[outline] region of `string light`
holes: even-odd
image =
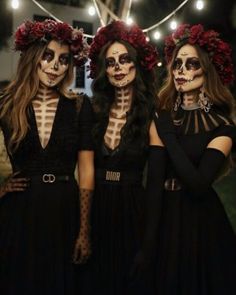
[[[19,7],[19,0],[12,0],[11,3],[12,8],[14,9],[18,9]]]
[[[120,19],[111,11],[109,9],[101,0],[93,0],[94,5],[89,7],[88,9],[88,13],[92,16],[96,14],[99,18],[101,25],[101,26],[105,26],[105,22],[102,20],[99,9],[97,3],[102,6],[102,9],[105,9],[115,21]],[[165,22],[171,18],[175,17],[176,12],[178,11],[185,5],[190,1],[188,0],[184,0],[180,5],[164,18],[160,21],[150,27],[143,29],[143,32],[146,33],[158,27]],[[54,15],[47,10],[40,4],[39,4],[37,0],[30,0],[34,3],[42,10],[49,15],[49,16],[58,21],[61,22],[61,20],[57,19]],[[198,10],[202,10],[203,9],[205,5],[204,1],[200,0],[199,0],[195,2],[195,5]],[[170,27],[173,31],[177,28],[178,24],[175,20],[171,20]],[[12,5],[12,9],[13,7],[15,9],[19,7],[19,0],[13,0],[11,1]],[[153,38],[157,40],[161,38],[161,33],[156,31],[153,35]],[[128,25],[132,24],[134,22],[132,18],[128,17],[126,21]],[[83,35],[88,38],[93,38],[94,36],[86,34]],[[150,39],[148,36],[146,38]]]
[[[127,24],[130,25],[133,23],[133,19],[130,17],[128,17],[126,21]]]
[[[90,16],[94,16],[96,12],[95,7],[94,6],[90,6],[88,9],[88,13]]]
[[[177,28],[177,24],[176,20],[172,20],[170,23],[170,27],[173,31],[174,30]]]
[[[162,62],[161,61],[157,63],[157,66],[160,67],[162,66]]]
[[[161,38],[161,34],[160,31],[155,31],[153,35],[153,36],[155,40],[159,40]]]
[[[196,7],[198,10],[202,10],[204,7],[204,1],[200,0],[196,1]]]

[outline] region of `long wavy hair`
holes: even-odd
[[[136,138],[140,138],[140,142],[141,146],[145,146],[148,142],[148,134],[152,113],[157,104],[155,80],[155,70],[149,71],[145,71],[139,63],[139,57],[136,50],[127,42],[120,40],[118,42],[124,45],[136,67],[136,76],[133,85],[133,96],[131,106],[126,124],[121,130],[122,144],[126,145],[131,142]],[[111,107],[115,99],[115,88],[110,83],[107,77],[106,71],[105,58],[107,50],[113,42],[108,42],[102,49],[98,57],[97,66],[99,70],[97,77],[92,81],[93,100],[93,104],[97,120],[93,132],[95,139],[100,143],[103,139],[103,130],[104,123],[108,120]]]
[[[200,63],[203,70],[204,78],[204,90],[207,96],[214,105],[214,107],[218,108],[226,115],[230,115],[232,111],[234,99],[230,91],[222,82],[214,66],[210,60],[207,52],[205,51],[197,45],[192,45],[197,51]],[[167,77],[162,87],[159,92],[160,104],[162,108],[172,111],[177,96],[177,92],[174,84],[173,73],[173,65],[178,52],[181,47],[189,43],[181,43],[181,46],[175,48],[171,62],[167,65]]]
[[[221,113],[226,116],[231,116],[235,105],[234,98],[230,91],[228,87],[223,84],[212,62],[211,62],[207,52],[202,49],[197,45],[192,45],[197,51],[200,63],[203,70],[204,78],[204,90],[207,96],[213,104],[213,107]],[[173,76],[173,65],[176,57],[180,48],[186,44],[189,44],[183,42],[180,46],[175,49],[172,59],[167,68],[168,72],[167,77],[163,86],[160,90],[158,95],[160,99],[160,108],[168,110],[173,113],[173,106],[175,102],[177,96],[177,92],[175,86]],[[235,163],[234,162],[231,153],[218,175],[216,181],[227,175],[231,170]]]
[[[37,72],[38,66],[44,52],[47,47],[48,43],[38,43],[30,46],[26,51],[21,54],[15,76],[11,83],[4,89],[3,94],[0,99],[0,119],[4,121],[11,130],[11,135],[8,146],[8,149],[10,153],[16,149],[25,137],[30,127],[28,122],[29,106],[36,95],[39,87],[39,78]],[[72,57],[71,57],[66,75],[62,81],[57,85],[57,89],[60,94],[70,98],[76,97],[75,95],[67,90],[69,85],[73,82],[73,68]]]

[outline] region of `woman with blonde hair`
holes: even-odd
[[[66,23],[62,23],[51,20],[46,20],[42,22],[27,21],[18,27],[15,36],[15,49],[21,52],[15,79],[6,87],[0,101],[0,122],[5,138],[5,142],[12,166],[13,174],[1,185],[0,202],[0,289],[2,294],[13,295],[20,293],[25,295],[40,294],[58,294],[65,295],[74,293],[74,268],[72,260],[79,263],[84,262],[90,254],[89,229],[89,217],[90,201],[93,188],[93,159],[92,142],[90,134],[92,123],[92,111],[88,98],[76,95],[68,90],[73,78],[73,65],[82,65],[88,51],[81,31],[73,28]],[[74,170],[78,162],[79,188],[74,177]]]

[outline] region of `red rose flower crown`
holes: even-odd
[[[200,24],[191,26],[188,24],[184,24],[179,26],[175,32],[171,35],[166,37],[165,42],[165,55],[167,63],[171,61],[173,54],[174,49],[178,46],[183,42],[186,42],[193,45],[197,44],[207,52],[210,58],[216,69],[221,80],[225,85],[232,83],[234,79],[232,57],[232,50],[229,44],[220,39],[219,35],[216,31],[212,30],[205,31],[203,26]]]
[[[122,40],[127,42],[136,49],[139,57],[140,64],[145,70],[149,71],[155,67],[157,63],[158,54],[155,48],[149,43],[148,43],[145,35],[141,29],[136,25],[128,25],[122,21],[115,21],[100,29],[95,36],[91,45],[89,53],[90,63],[90,77],[95,78],[97,74],[97,60],[102,47],[110,41],[117,41]]]
[[[15,50],[18,50],[22,52],[26,51],[31,45],[38,41],[43,42],[47,42],[54,39],[60,42],[64,42],[68,44],[72,53],[75,65],[80,66],[86,62],[88,54],[88,46],[86,41],[83,35],[83,31],[80,29],[75,29],[67,23],[63,22],[58,22],[47,18],[44,22],[31,21],[27,20],[22,24],[18,27],[15,33]]]

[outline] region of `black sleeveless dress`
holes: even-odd
[[[140,243],[143,229],[144,201],[144,190],[142,181],[143,173],[148,153],[148,145],[141,146],[139,137],[125,146],[121,138],[120,145],[113,150],[107,147],[103,140],[108,121],[102,126],[101,135],[101,141],[96,143],[95,154],[96,180],[92,214],[93,250],[93,256],[91,261],[93,272],[92,294],[114,295],[139,294],[144,294],[143,285],[131,279],[130,272],[136,254],[140,247]]]
[[[236,295],[236,237],[221,202],[214,189],[210,186],[205,190],[200,187],[193,189],[196,180],[192,171],[187,169],[185,164],[188,159],[197,170],[206,149],[208,143],[218,136],[230,136],[235,144],[236,140],[236,128],[232,121],[215,110],[206,113],[200,109],[188,111],[180,108],[176,115],[175,120],[178,143],[187,157],[181,157],[181,153],[177,153],[177,148],[172,144],[173,157],[179,157],[178,161],[181,162],[181,168],[186,177],[182,178],[177,172],[175,166],[170,158],[167,167],[165,189],[162,204],[156,252],[158,257],[155,266],[155,289],[154,294],[163,295]],[[215,165],[213,156],[211,168],[205,167],[209,172]],[[167,145],[171,142],[163,137],[163,142]],[[217,157],[221,152],[213,151]],[[185,183],[185,178],[190,179],[189,183]],[[205,163],[201,163],[202,168]],[[200,178],[205,177],[201,174]]]
[[[74,294],[74,267],[72,263],[72,257],[75,239],[78,232],[79,209],[78,204],[79,193],[77,183],[73,176],[79,150],[92,150],[91,131],[93,118],[91,105],[87,98],[72,100],[60,96],[49,142],[46,147],[42,148],[39,138],[33,108],[29,109],[29,119],[30,129],[18,148],[10,157],[11,162],[14,172],[20,171],[20,175],[30,177],[30,186],[23,192],[8,193],[0,201],[0,293],[6,295],[22,294],[27,295],[69,295]],[[4,123],[1,123],[7,145],[11,133]],[[50,183],[55,178],[55,182]]]

